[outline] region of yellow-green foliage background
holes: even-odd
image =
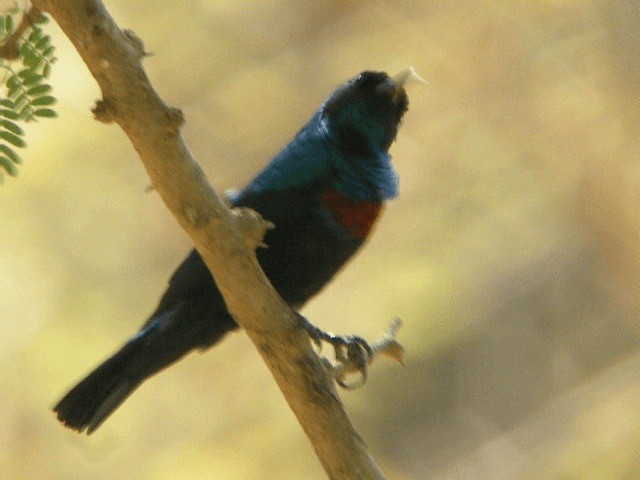
[[[412,64],[431,84],[410,90],[411,107],[392,152],[401,178],[401,197],[389,206],[368,246],[335,282],[305,308],[304,313],[324,328],[374,339],[395,315],[406,321],[400,337],[407,350],[405,369],[384,360],[376,364],[364,389],[342,394],[348,411],[390,479],[633,480],[640,476],[640,358],[638,352],[640,241],[638,131],[639,13],[636,2],[583,0],[478,2],[438,1],[241,1],[137,2],[112,0],[106,4],[121,26],[135,29],[153,55],[144,64],[160,96],[186,114],[185,137],[218,190],[241,186],[292,136],[336,85],[364,69],[398,70]],[[240,332],[206,355],[194,354],[139,389],[98,432],[89,438],[61,428],[49,410],[59,396],[130,336],[155,306],[170,274],[190,245],[155,193],[144,193],[149,182],[133,150],[118,127],[94,122],[89,111],[100,91],[69,43],[52,24],[59,59],[52,81],[58,94],[60,118],[30,127],[21,175],[0,185],[0,473],[3,479],[320,479],[325,477],[308,443],[254,349]]]

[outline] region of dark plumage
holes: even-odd
[[[395,138],[401,120],[408,107],[408,100],[402,84],[408,75],[393,80],[385,73],[367,71],[348,81],[328,98],[299,133],[252,182],[230,197],[231,205],[251,207],[277,226],[264,237],[268,248],[258,249],[258,260],[281,297],[297,309],[321,289],[363,243],[378,215],[383,201],[397,196],[397,177],[387,150]],[[192,350],[208,348],[237,325],[227,310],[212,277],[197,252],[193,250],[175,272],[156,310],[138,332],[116,353],[91,373],[60,400],[54,408],[59,420],[72,429],[91,433],[145,380]]]

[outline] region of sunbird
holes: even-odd
[[[264,235],[265,248],[258,248],[257,255],[260,265],[280,296],[296,310],[322,289],[363,244],[371,232],[385,202],[398,195],[398,176],[392,165],[389,149],[397,134],[402,119],[409,107],[405,87],[406,81],[419,78],[411,68],[391,77],[383,72],[365,71],[346,82],[328,97],[290,143],[244,188],[229,195],[230,206],[252,208],[276,226]],[[134,336],[124,346],[81,381],[62,398],[53,409],[62,424],[79,432],[92,433],[146,380],[195,349],[204,350],[219,342],[225,334],[239,327],[229,312],[212,276],[198,253],[194,248],[173,274],[157,308]]]

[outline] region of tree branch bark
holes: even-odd
[[[150,177],[153,186],[192,241],[213,274],[230,311],[252,340],[310,440],[330,479],[383,479],[364,442],[351,425],[335,389],[334,382],[313,349],[295,314],[273,289],[258,264],[254,253],[268,225],[256,214],[247,210],[229,210],[216,194],[185,144],[180,131],[183,121],[182,112],[166,105],[151,86],[140,62],[145,54],[142,42],[131,32],[120,30],[101,2],[96,0],[32,0],[33,6],[51,14],[78,51],[102,90],[103,98],[93,111],[99,121],[117,123],[127,135],[140,157]]]

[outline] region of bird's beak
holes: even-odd
[[[391,79],[397,88],[402,87],[406,84],[413,83],[421,83],[425,85],[429,83],[417,74],[413,67],[410,67],[403,70],[397,74],[391,77]]]
[[[425,80],[416,73],[413,67],[410,67],[403,70],[390,78],[394,86],[393,97],[394,102],[402,95],[406,95],[404,88],[408,84],[413,83],[417,83],[428,84]]]

